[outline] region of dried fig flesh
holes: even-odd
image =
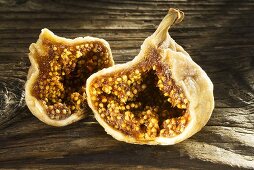
[[[171,25],[181,22],[183,18],[183,12],[175,9],[170,9],[165,17],[160,24],[155,33],[146,39],[141,47],[140,53],[131,61],[127,63],[114,66],[100,71],[90,76],[87,81],[87,88],[86,88],[88,104],[93,111],[98,122],[105,128],[106,132],[118,140],[138,144],[155,144],[168,145],[177,143],[186,139],[196,133],[206,124],[210,117],[214,107],[213,84],[207,75],[191,58],[188,53],[169,36],[168,31]]]
[[[55,35],[47,29],[43,29],[37,42],[30,45],[30,49],[29,58],[31,63],[25,88],[25,96],[27,105],[33,114],[42,121],[50,125],[57,126],[64,126],[83,118],[86,114],[88,107],[86,99],[86,79],[93,73],[104,68],[112,66],[114,63],[109,45],[106,41],[93,37],[89,37],[70,39],[62,38]]]

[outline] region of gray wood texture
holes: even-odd
[[[241,168],[254,169],[254,19],[254,1],[216,0],[175,0],[169,1],[165,0],[127,1],[108,0],[78,1],[62,0],[58,1],[52,0],[0,0],[0,168],[69,169],[155,169],[159,168],[202,169],[224,169]],[[192,57],[207,73],[213,82],[216,107],[211,118],[206,126],[198,133],[189,139],[179,144],[172,146],[143,146],[128,144],[117,141],[105,133],[103,128],[94,120],[92,113],[85,119],[66,127],[60,128],[51,127],[44,124],[32,115],[26,106],[24,100],[24,86],[28,69],[30,65],[27,54],[29,45],[36,41],[42,28],[47,27],[58,35],[70,38],[88,35],[106,39],[110,44],[116,63],[123,63],[132,59],[137,55],[143,40],[153,32],[170,7],[178,8],[185,12],[185,18],[183,22],[172,29],[170,34]]]

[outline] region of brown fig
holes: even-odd
[[[29,57],[31,64],[28,74],[27,81],[25,87],[25,97],[27,105],[30,110],[37,118],[46,123],[53,126],[65,126],[82,118],[86,115],[88,107],[86,99],[86,79],[93,73],[104,68],[112,66],[114,63],[109,45],[105,40],[92,37],[81,37],[73,39],[68,39],[57,36],[47,29],[43,29],[37,42],[30,45],[30,50]]]
[[[169,9],[168,13],[162,21],[154,34],[145,39],[140,52],[133,60],[124,64],[119,64],[114,66],[97,72],[90,76],[87,80],[87,86],[86,90],[88,103],[92,109],[97,120],[105,129],[106,132],[118,140],[138,144],[148,144],[153,145],[157,144],[164,145],[171,145],[182,141],[188,138],[197,132],[206,124],[210,117],[214,107],[213,84],[207,75],[191,58],[188,53],[169,36],[168,31],[173,24],[181,22],[184,16],[183,12],[175,9]]]

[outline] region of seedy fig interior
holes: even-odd
[[[174,80],[172,79],[169,66],[161,62],[159,56],[153,57],[152,56],[126,69],[119,70],[94,79],[91,83],[91,88],[90,90],[92,103],[100,115],[100,116],[108,125],[126,135],[131,136],[139,140],[152,140],[157,137],[173,137],[183,132],[189,121],[190,117],[188,110],[188,104],[189,102],[186,98],[181,88],[175,84]]]
[[[43,46],[47,52],[46,56],[36,56],[35,58],[38,64],[39,70],[39,75],[34,85],[32,92],[33,96],[42,101],[45,106],[48,116],[52,119],[57,120],[61,120],[66,118],[75,113],[80,113],[85,112],[87,108],[86,93],[85,95],[86,80],[91,74],[103,68],[113,65],[109,59],[109,51],[101,42],[93,41],[71,45],[68,45],[52,42],[49,40],[43,40]]]

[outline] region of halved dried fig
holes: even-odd
[[[213,84],[207,75],[191,58],[188,53],[169,36],[168,31],[171,25],[181,22],[184,15],[181,11],[174,9],[170,9],[165,17],[160,24],[155,33],[146,39],[141,47],[140,53],[131,61],[125,64],[120,64],[100,71],[90,76],[87,80],[87,86],[86,90],[88,103],[92,109],[98,122],[105,128],[106,132],[118,140],[130,143],[143,144],[155,144],[168,145],[177,143],[184,140],[197,132],[206,124],[210,117],[214,107]]]
[[[37,42],[30,45],[30,50],[29,57],[31,64],[28,74],[28,79],[25,86],[25,97],[27,105],[33,114],[42,121],[50,125],[57,126],[64,126],[83,118],[86,114],[88,108],[85,91],[87,78],[93,73],[104,68],[114,65],[114,63],[109,45],[105,40],[91,37],[81,37],[73,39],[74,40],[59,37],[55,35],[47,29],[43,29]]]

